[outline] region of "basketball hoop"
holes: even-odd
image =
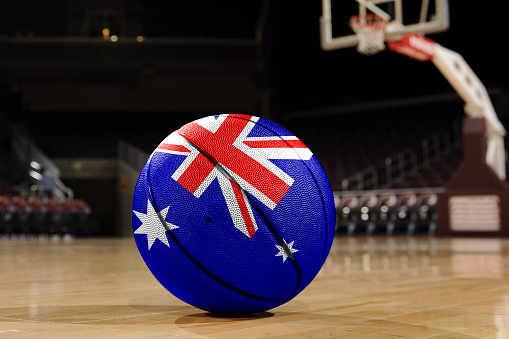
[[[387,20],[376,14],[372,13],[369,14],[352,16],[349,21],[349,25],[354,31],[359,39],[359,43],[356,50],[361,54],[366,55],[373,55],[385,49],[384,39]]]

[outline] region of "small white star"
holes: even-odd
[[[165,221],[166,216],[168,212],[169,206],[157,213],[152,205],[148,199],[147,204],[147,214],[144,214],[133,210],[133,211],[142,223],[139,228],[136,229],[135,234],[147,234],[148,248],[149,250],[157,238],[161,241],[169,247],[170,247],[168,240],[166,236],[166,230],[172,230],[178,228],[177,226]],[[166,224],[166,228],[164,228],[161,221],[164,221]]]
[[[278,248],[279,252],[274,256],[281,256],[283,257],[283,261],[284,263],[289,256],[293,261],[293,255],[290,254],[293,253],[294,253],[298,251],[298,250],[293,248],[294,241],[293,241],[290,243],[289,244],[283,239],[286,245],[286,251],[285,248],[283,246],[275,245]]]

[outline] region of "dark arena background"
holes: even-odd
[[[129,0],[68,0],[40,1],[0,1],[0,286],[0,338],[118,337],[127,338],[333,337],[356,338],[509,338],[509,192],[506,178],[507,140],[504,129],[509,125],[509,70],[504,45],[507,29],[500,1],[448,1],[448,28],[428,34],[437,43],[461,56],[450,67],[478,76],[454,81],[455,76],[438,69],[438,61],[416,61],[388,48],[373,56],[360,55],[354,46],[324,49],[321,22],[327,0],[298,2],[265,0],[242,2]],[[185,304],[166,291],[146,268],[133,240],[132,201],[136,180],[149,155],[167,135],[188,122],[205,116],[232,113],[256,115],[282,125],[301,139],[321,162],[334,192],[336,207],[336,233],[331,253],[316,279],[296,299],[265,313],[218,316]],[[333,28],[344,26],[364,0],[342,9],[332,1]],[[481,97],[496,114],[486,113],[486,106],[471,104]],[[446,0],[422,0],[433,10]],[[470,103],[468,86],[474,84],[476,99]],[[403,5],[421,7],[421,1],[403,0]],[[386,9],[391,14],[397,12],[392,5]],[[335,28],[332,35],[343,34]]]

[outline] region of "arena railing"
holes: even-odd
[[[420,146],[416,148],[407,148],[388,157],[385,160],[384,166],[380,168],[370,166],[342,180],[341,190],[344,191],[354,190],[358,191],[369,190],[374,190],[389,186],[394,181],[405,176],[418,168],[418,166],[424,165],[448,152],[461,141],[461,121],[457,121],[453,123],[452,129],[441,130],[422,140]]]
[[[54,179],[55,185],[54,193],[58,199],[62,200],[67,199],[74,200],[74,192],[61,181],[60,177],[61,171],[38,147],[24,132],[19,126],[13,126],[13,136],[11,142],[11,146],[18,159],[24,164],[28,164],[31,162],[37,162],[42,168],[50,173]]]
[[[138,172],[141,172],[146,162],[150,155],[148,154],[137,147],[123,140],[119,140],[118,149],[119,159],[131,167]]]

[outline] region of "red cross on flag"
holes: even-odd
[[[198,199],[213,181],[217,178],[235,227],[249,237],[253,236],[257,229],[256,222],[246,192],[252,195],[269,208],[274,209],[295,180],[268,159],[296,159],[309,160],[313,154],[296,136],[247,137],[258,121],[257,117],[241,115],[221,115],[216,117],[208,117],[189,123],[167,137],[157,148],[157,152],[186,155],[185,159],[171,177]]]

